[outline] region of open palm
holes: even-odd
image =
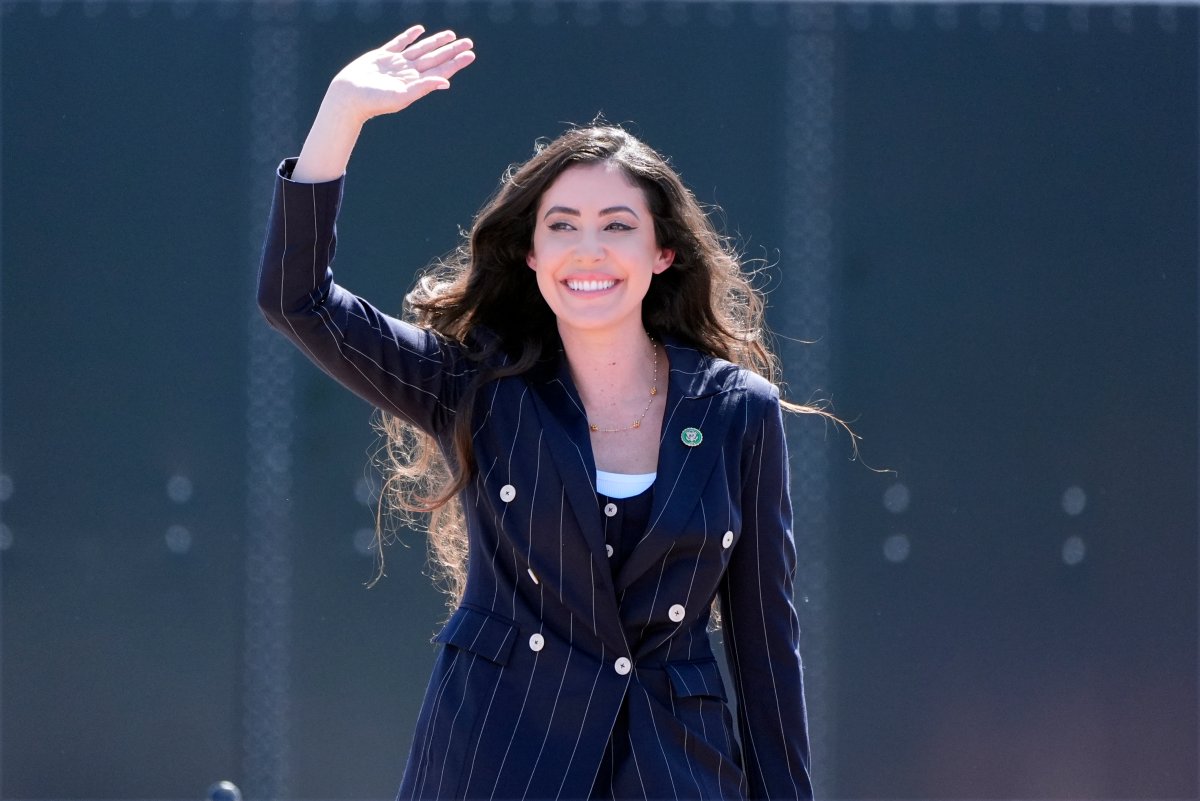
[[[379,115],[397,112],[433,91],[448,88],[451,77],[474,60],[473,43],[470,39],[456,37],[453,31],[446,30],[423,38],[424,26],[415,25],[381,47],[361,55],[340,71],[331,85],[348,111],[362,122]]]

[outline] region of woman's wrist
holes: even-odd
[[[337,179],[345,173],[348,162],[365,120],[360,120],[349,106],[335,81],[327,92],[307,137],[293,173],[293,180],[306,183],[318,183]]]

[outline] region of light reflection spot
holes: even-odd
[[[174,524],[167,528],[164,538],[166,546],[171,553],[178,555],[183,555],[188,553],[192,547],[193,539],[192,535],[188,528],[182,525]]]
[[[372,528],[362,527],[356,530],[353,535],[353,546],[356,552],[364,556],[374,556],[377,552],[378,547],[376,531]]]
[[[911,493],[907,486],[903,483],[897,482],[885,490],[883,497],[883,503],[885,508],[890,512],[896,514],[900,514],[907,510],[910,504],[911,498]]]
[[[883,548],[883,552],[885,557],[889,562],[898,563],[905,561],[911,553],[911,544],[909,538],[903,534],[895,534],[890,536],[884,541]]]
[[[1080,564],[1084,559],[1086,555],[1086,547],[1081,537],[1077,536],[1072,536],[1066,539],[1062,547],[1062,558],[1064,563],[1070,566],[1074,566]]]
[[[1086,507],[1087,501],[1087,496],[1084,490],[1077,486],[1070,486],[1062,493],[1061,504],[1065,513],[1071,516],[1077,516],[1083,512]]]
[[[179,504],[186,503],[192,496],[194,489],[192,481],[186,476],[177,474],[170,477],[167,483],[166,490],[169,499],[173,502]]]

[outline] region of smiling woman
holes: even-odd
[[[408,321],[391,318],[335,283],[331,267],[343,173],[363,122],[377,114],[395,112],[437,88],[473,60],[472,43],[446,31],[425,38],[419,25],[351,63],[333,80],[299,159],[281,164],[260,276],[259,304],[268,319],[326,371],[382,411],[391,462],[387,496],[401,510],[431,512],[428,535],[455,610],[436,640],[443,645],[424,699],[399,798],[811,798],[807,736],[793,595],[795,564],[782,410],[816,411],[780,401],[772,356],[763,344],[761,305],[735,256],[664,158],[618,127],[594,126],[570,130],[509,171],[460,248],[419,282],[407,299]],[[714,600],[719,604],[737,720],[707,636]]]
[[[646,337],[641,318],[641,306],[653,277],[670,267],[675,251],[659,246],[644,192],[634,184],[615,162],[600,162],[568,168],[547,190],[539,203],[531,248],[525,260],[537,275],[538,287],[553,313],[568,353],[593,343],[601,347],[622,346],[628,351],[644,350]]]

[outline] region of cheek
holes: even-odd
[[[535,278],[538,293],[543,301],[556,316],[559,312],[558,305],[558,296],[556,292],[557,286],[553,280],[547,275],[546,271],[536,271]]]
[[[546,295],[546,288],[551,286],[555,283],[552,274],[553,270],[547,269],[545,258],[536,258],[531,260],[530,266],[535,275],[535,282],[542,294]]]
[[[526,257],[526,262],[528,266],[536,271],[542,266],[548,266],[553,264],[556,257],[554,244],[535,235],[532,239],[529,251]]]

